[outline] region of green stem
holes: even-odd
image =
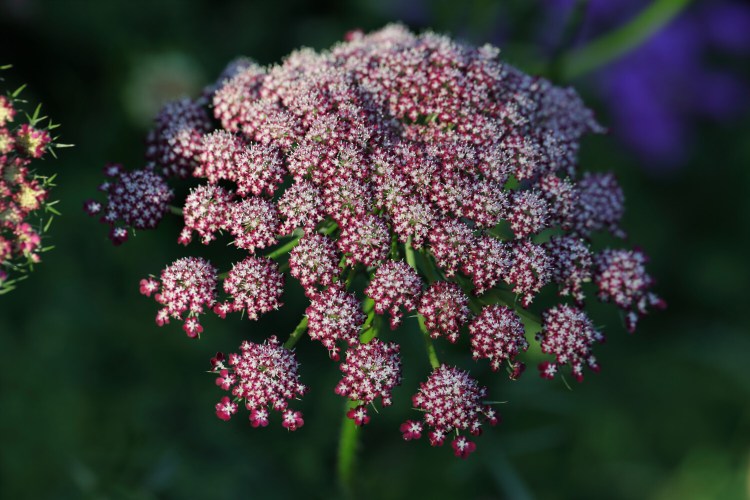
[[[275,259],[287,253],[295,247],[299,242],[302,236],[296,236],[288,242],[265,256],[271,259]]]
[[[594,40],[587,45],[561,58],[562,77],[567,80],[577,78],[616,59],[641,44],[675,18],[686,6],[690,4],[691,0],[655,0],[629,23]]]
[[[344,416],[342,422],[338,453],[338,478],[345,498],[353,498],[353,480],[355,461],[355,455],[357,444],[358,428],[354,421],[345,415],[351,409],[356,407],[359,403],[356,401],[347,400],[344,411]]]
[[[425,265],[423,270],[429,284],[436,282],[439,279],[437,275],[436,270],[427,252],[423,248],[421,254],[423,261]]]
[[[417,314],[417,317],[420,329],[422,331],[424,339],[429,361],[432,368],[435,369],[439,368],[441,364],[437,356],[436,350],[433,343],[428,331],[425,325],[423,316],[421,314]]]
[[[287,341],[285,342],[284,347],[288,349],[292,349],[296,344],[299,340],[307,328],[308,322],[308,317],[305,315],[292,333]]]
[[[183,210],[180,208],[172,205],[168,205],[168,211],[173,214],[182,217],[183,215]]]
[[[434,345],[424,322],[424,318],[421,314],[417,313],[417,317],[420,329],[424,338],[429,361],[432,368],[437,369],[440,365]],[[405,246],[405,254],[407,263],[416,271],[418,271],[414,250],[411,244],[412,240],[410,235]]]
[[[325,226],[320,229],[319,233],[327,236],[334,232],[338,228],[338,224],[334,222],[331,222],[330,225]]]

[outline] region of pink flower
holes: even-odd
[[[358,335],[365,318],[355,296],[347,292],[338,286],[332,286],[314,295],[306,312],[308,319],[308,332],[312,340],[319,340],[329,351],[331,359],[338,360],[338,348],[336,343],[342,340],[351,346],[359,342]]]
[[[303,425],[302,413],[288,408],[288,402],[301,396],[308,390],[300,382],[299,365],[293,352],[281,346],[276,337],[272,336],[265,342],[261,344],[246,342],[241,343],[239,354],[231,354],[226,357],[220,352],[212,361],[212,371],[218,375],[216,385],[232,394],[237,402],[243,402],[250,414],[249,419],[253,427],[264,427],[268,425],[269,410],[282,412],[282,426],[291,431],[295,430]],[[217,406],[217,416],[227,421],[237,410],[237,406],[226,395]]]
[[[387,261],[377,269],[369,285],[364,293],[375,301],[375,313],[383,315],[387,310],[391,316],[390,323],[391,329],[395,329],[400,323],[402,314],[400,309],[402,308],[407,311],[412,311],[416,309],[422,290],[422,281],[416,271],[403,261]]]
[[[526,351],[529,345],[525,337],[524,327],[517,313],[508,307],[497,305],[491,305],[483,308],[482,312],[471,321],[469,328],[471,337],[472,355],[475,360],[485,358],[490,360],[490,365],[493,371],[498,371],[504,361],[508,362],[510,370],[510,379],[516,379],[524,369],[524,364],[513,360],[522,352]]]
[[[252,253],[257,249],[262,249],[275,244],[279,226],[278,212],[274,204],[261,198],[252,197],[231,205],[226,223],[226,227],[235,238],[234,243],[238,248],[245,249]]]
[[[235,264],[228,274],[223,285],[224,291],[230,295],[232,300],[227,302],[228,310],[236,312],[244,311],[249,319],[256,320],[260,315],[282,307],[281,299],[283,292],[284,278],[278,269],[278,265],[272,260],[265,258],[248,257],[242,262]],[[214,310],[221,316],[225,316],[227,311],[223,309],[224,304],[218,304]]]
[[[550,309],[543,314],[543,330],[537,334],[537,339],[541,345],[542,352],[556,356],[556,363],[544,362],[539,366],[541,377],[546,378],[553,378],[557,370],[557,365],[570,365],[573,377],[580,383],[583,379],[583,367],[587,366],[595,372],[599,372],[599,366],[592,352],[593,344],[604,342],[604,336],[594,328],[593,324],[586,314],[580,309],[565,305],[560,305]]]
[[[483,422],[495,425],[498,421],[495,411],[482,402],[487,393],[487,389],[478,385],[477,381],[470,377],[468,373],[446,365],[442,365],[433,371],[427,381],[420,384],[420,390],[411,398],[415,408],[424,412],[423,423],[432,429],[429,436],[432,447],[442,445],[446,436],[452,432],[468,431],[471,435],[480,435]],[[413,421],[406,421],[400,428],[406,440],[415,439],[421,437],[421,427],[416,427]],[[461,439],[460,435],[458,443],[454,442],[453,446],[457,456],[465,457],[474,450],[473,443]]]
[[[367,411],[367,406],[371,404],[379,397],[383,406],[390,406],[392,389],[401,384],[401,362],[398,345],[394,343],[385,343],[374,337],[369,343],[356,345],[346,351],[346,361],[340,364],[340,369],[344,375],[335,388],[336,393],[360,404],[348,412],[347,416],[352,419],[359,425],[363,425],[369,422],[370,418]]]
[[[197,317],[207,309],[211,309],[215,303],[217,278],[215,268],[206,260],[194,257],[187,257],[178,260],[163,270],[158,281],[152,278],[141,280],[140,287],[141,293],[148,296],[155,292],[154,299],[164,306],[157,315],[156,321],[159,326],[168,323],[170,318],[182,320],[184,314],[188,314],[183,327],[189,337],[195,337],[203,331]]]
[[[289,256],[290,274],[298,280],[309,297],[313,296],[316,292],[316,285],[325,287],[331,285],[340,274],[339,260],[334,241],[327,237],[320,234],[315,233],[308,236],[303,237],[291,252]]]
[[[607,249],[595,257],[595,269],[594,280],[599,289],[598,295],[601,300],[607,302],[611,301],[626,312],[625,320],[628,331],[634,332],[639,318],[647,313],[650,306],[660,309],[666,308],[666,303],[649,289],[654,285],[654,279],[645,271],[645,265],[649,259],[641,250],[617,250]]]
[[[457,284],[440,281],[431,285],[423,294],[417,311],[424,317],[426,327],[432,338],[446,337],[452,343],[457,343],[461,326],[466,323],[469,318],[468,298]]]

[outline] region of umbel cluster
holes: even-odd
[[[652,280],[645,270],[646,256],[637,249],[591,249],[591,235],[606,231],[622,239],[623,194],[612,173],[579,173],[576,162],[581,136],[604,131],[573,89],[558,87],[501,62],[494,46],[472,47],[433,33],[416,35],[397,25],[369,34],[353,32],[328,51],[297,50],[277,65],[265,67],[245,59],[234,61],[200,97],[169,103],[162,109],[147,140],[145,168],[128,172],[118,165],[106,166],[107,181],[101,186],[107,201],[88,200],[84,208],[110,226],[111,241],[121,245],[134,229],[154,229],[167,212],[180,213],[185,223],[177,242],[236,246],[244,256],[229,269],[222,271],[200,256],[185,256],[140,283],[141,292],[158,302],[157,324],[179,321],[190,338],[202,334],[201,316],[241,313],[251,320],[281,307],[286,279],[298,280],[310,303],[286,342],[270,334],[263,342],[242,341],[238,352],[212,358],[217,385],[227,393],[216,406],[217,415],[226,421],[244,405],[253,427],[268,425],[271,409],[281,413],[282,425],[292,431],[303,425],[303,415],[289,406],[307,392],[293,347],[304,336],[321,343],[343,374],[333,391],[352,401],[348,416],[361,426],[369,422],[372,404],[391,405],[391,393],[401,382],[400,338],[405,332],[390,333],[379,318],[387,315],[391,330],[416,317],[433,370],[418,387],[410,387],[415,416],[400,427],[406,441],[426,435],[433,446],[449,439],[456,456],[467,457],[485,423],[496,424],[500,416],[487,402],[488,391],[463,368],[439,362],[437,350],[468,345],[475,360],[517,378],[525,371],[521,357],[533,340],[550,359],[538,365],[540,376],[551,379],[564,367],[580,382],[586,369],[599,370],[592,348],[604,339],[585,312],[584,284],[593,281],[598,299],[621,307],[629,332],[648,308],[665,305],[651,290]],[[527,338],[534,299],[543,287],[556,287],[562,302],[542,313],[536,338]],[[175,200],[170,180],[189,177],[198,181],[183,201]],[[350,286],[355,275],[367,277],[363,298]]]
[[[53,206],[57,203],[48,199],[54,178],[39,174],[37,168],[42,158],[55,154],[53,148],[66,146],[56,143],[51,131],[58,127],[41,114],[41,106],[37,106],[33,114],[27,114],[24,108],[25,102],[20,96],[23,86],[15,91],[0,94],[0,294],[11,291],[19,280],[26,278],[33,266],[41,261],[41,253],[51,248],[43,244],[43,238],[49,227],[52,214],[58,213]],[[0,71],[9,67],[1,66]]]

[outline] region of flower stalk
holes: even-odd
[[[344,415],[342,421],[339,441],[337,470],[340,486],[345,498],[354,498],[353,481],[355,469],[356,455],[356,450],[358,443],[358,439],[359,429],[355,422],[347,416],[348,412],[358,406],[359,402],[347,400],[344,406]]]

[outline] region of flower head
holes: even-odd
[[[461,326],[468,321],[470,312],[468,307],[469,299],[459,286],[453,283],[442,281],[434,282],[423,294],[418,307],[418,311],[424,318],[426,328],[432,338],[446,337],[452,344],[458,341]]]
[[[245,408],[250,412],[250,422],[253,427],[266,427],[269,422],[269,411],[273,410],[282,413],[282,426],[293,432],[304,424],[301,412],[288,409],[289,401],[300,398],[308,389],[300,382],[299,365],[293,352],[283,347],[274,335],[261,344],[245,341],[240,346],[240,352],[225,356],[220,352],[212,363],[212,371],[217,374],[216,385],[232,394],[234,401],[225,396],[216,407],[216,415],[223,420],[229,420],[236,411],[239,403],[244,403]]]
[[[517,379],[524,369],[524,364],[514,360],[520,353],[527,350],[529,345],[526,339],[523,325],[517,313],[508,307],[497,305],[491,305],[485,307],[480,314],[473,319],[468,327],[471,337],[472,354],[474,359],[480,359],[485,358],[490,360],[490,365],[493,371],[497,371],[501,368],[504,361],[508,362],[510,369],[510,379]]]
[[[387,310],[391,316],[390,323],[391,329],[395,329],[400,323],[402,314],[401,309],[412,311],[416,309],[422,290],[422,281],[416,271],[403,261],[393,261],[389,260],[378,268],[364,293],[375,301],[374,307],[377,314],[384,314]]]
[[[111,213],[112,239],[121,243],[131,227],[156,225],[171,195],[162,177],[182,176],[194,184],[181,208],[185,225],[178,242],[187,244],[195,234],[207,245],[225,231],[244,258],[221,276],[201,257],[181,259],[156,279],[143,280],[140,290],[164,305],[156,320],[182,319],[189,336],[201,334],[200,314],[210,307],[220,316],[239,310],[254,318],[280,307],[287,268],[311,302],[285,345],[290,348],[307,333],[338,361],[341,348],[347,348],[337,392],[354,401],[348,416],[361,426],[369,420],[368,406],[378,397],[386,406],[401,374],[398,347],[377,339],[383,325],[375,315],[389,313],[392,329],[408,316],[416,316],[434,370],[413,400],[425,418],[405,422],[401,427],[405,440],[417,439],[425,432],[434,446],[454,432],[453,453],[464,458],[476,449],[467,434],[478,435],[484,422],[496,423],[497,415],[484,401],[486,390],[466,372],[440,363],[430,338],[445,338],[459,349],[461,330],[468,326],[472,356],[498,371],[505,363],[512,378],[520,376],[527,343],[519,312],[531,319],[537,295],[551,283],[581,304],[584,283],[592,279],[599,287],[599,297],[627,309],[630,322],[657,300],[642,283],[652,284],[636,257],[608,252],[594,258],[593,243],[601,230],[622,236],[623,195],[612,174],[578,174],[578,148],[584,134],[604,132],[575,91],[526,74],[499,60],[499,50],[489,46],[476,48],[433,33],[415,35],[398,25],[371,34],[353,33],[329,51],[297,50],[275,66],[263,67],[245,59],[233,65],[196,101],[184,100],[165,106],[148,140],[147,168],[136,175],[111,166],[104,189],[110,195],[127,179],[139,188],[114,211],[91,200],[84,207],[90,212]],[[561,364],[570,364],[577,379],[584,365],[595,368],[591,346],[602,339],[581,309],[561,305],[547,311],[539,338],[544,352],[556,357],[541,368],[550,377]],[[237,396],[219,401],[219,417],[228,419],[245,399],[254,426],[268,422],[268,405],[254,403],[260,374]],[[281,424],[292,431],[304,423],[300,412],[283,406]],[[222,387],[237,387],[237,378],[248,375],[223,365],[219,372]],[[292,356],[275,341],[244,349],[252,357],[263,349]],[[30,186],[23,197],[26,207],[39,202]],[[161,196],[143,202],[138,196],[149,187]],[[137,222],[143,210],[153,210],[155,222]],[[228,297],[217,302],[216,290],[219,278]],[[0,139],[3,148],[17,139]]]
[[[254,320],[263,314],[280,308],[282,304],[280,300],[283,293],[284,278],[275,262],[266,258],[249,257],[234,265],[223,282],[224,291],[232,298],[225,303],[216,305],[213,310],[222,317],[229,311],[246,313],[248,318]]]
[[[163,270],[158,281],[153,278],[141,281],[140,289],[142,294],[149,296],[155,292],[154,299],[164,307],[156,315],[156,321],[159,326],[169,323],[171,318],[185,321],[183,328],[190,337],[196,337],[200,331],[200,325],[197,321],[200,314],[204,313],[205,308],[210,310],[215,305],[217,278],[216,269],[206,260],[194,257],[187,257],[178,260]],[[183,317],[187,312],[187,318]]]
[[[472,435],[477,436],[481,434],[483,422],[487,422],[494,426],[498,421],[496,411],[482,402],[487,394],[487,389],[479,385],[467,372],[446,365],[442,365],[434,370],[426,382],[421,383],[419,391],[413,396],[412,401],[415,408],[424,411],[423,424],[432,429],[428,435],[432,446],[440,446],[451,432],[467,431]],[[476,447],[461,434],[453,440],[453,446],[456,455],[465,458]],[[413,421],[406,421],[400,428],[406,440],[417,439],[421,436],[421,425],[417,426]]]
[[[616,250],[608,249],[595,256],[595,269],[594,280],[599,289],[598,295],[601,300],[607,302],[611,301],[626,312],[625,320],[628,331],[633,332],[640,317],[646,314],[649,307],[664,308],[667,304],[650,290],[654,283],[653,278],[644,270],[648,258],[641,250]]]
[[[334,389],[336,393],[360,404],[351,409],[347,415],[359,425],[367,424],[370,418],[366,407],[374,402],[376,398],[380,398],[382,406],[390,406],[392,389],[401,384],[401,362],[399,354],[399,346],[394,343],[385,343],[374,337],[369,343],[362,343],[347,349],[345,361],[341,363],[340,368],[344,376]]]
[[[331,286],[324,290],[314,295],[306,312],[309,321],[308,330],[310,337],[314,340],[318,340],[327,348],[332,359],[338,359],[338,351],[337,342],[342,340],[351,345],[355,345],[359,342],[358,335],[365,318],[355,296],[338,286]]]
[[[543,327],[537,338],[541,345],[542,352],[555,355],[555,362],[543,362],[538,366],[542,377],[552,379],[557,372],[559,365],[570,365],[573,377],[580,382],[583,378],[584,365],[595,371],[599,371],[599,366],[592,352],[593,344],[604,342],[604,336],[595,329],[591,321],[583,311],[577,308],[565,305],[559,305],[545,312],[543,316]]]

